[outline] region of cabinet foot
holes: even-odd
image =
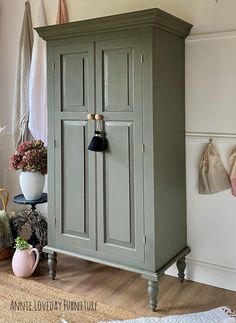
[[[179,280],[182,284],[184,282],[184,278],[185,276],[184,272],[186,267],[186,257],[184,256],[178,260],[176,264],[177,265],[178,273]]]
[[[51,253],[49,253],[48,256],[48,262],[49,272],[49,276],[53,281],[55,278],[56,274],[57,258],[57,253],[55,252]]]
[[[153,312],[157,310],[157,297],[159,292],[158,283],[159,282],[155,281],[149,280],[148,283],[148,287],[149,303],[149,307]]]

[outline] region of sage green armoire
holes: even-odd
[[[48,220],[49,224],[48,243],[44,250],[49,253],[49,265],[50,275],[54,280],[56,269],[56,253],[58,252],[139,273],[148,280],[148,290],[151,310],[155,310],[157,305],[158,277],[171,265],[177,261],[180,280],[184,280],[185,257],[190,251],[186,244],[185,150],[185,38],[193,26],[156,8],[135,12],[59,25],[37,28],[39,35],[47,41],[48,85],[48,161],[49,165],[48,180]],[[89,151],[88,146],[94,134],[95,129],[101,129],[107,143],[106,151],[102,152]]]

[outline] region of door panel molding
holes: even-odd
[[[135,232],[134,203],[134,173],[133,140],[133,122],[105,122],[105,130],[106,134],[109,139],[109,145],[107,153],[104,156],[104,182],[106,186],[105,195],[104,219],[105,221],[105,243],[124,246],[128,248],[135,248]],[[122,230],[118,229],[122,222]]]
[[[88,122],[82,121],[68,121],[66,120],[62,122],[62,147],[61,151],[62,159],[62,188],[63,186],[62,195],[62,216],[61,220],[62,226],[61,225],[62,234],[88,238],[89,234],[89,220],[88,207],[86,199],[86,195],[88,195],[88,185],[86,177],[88,173],[87,157],[88,133],[87,128],[88,126]],[[76,141],[76,148],[70,144],[72,141]]]
[[[55,63],[55,84],[58,84],[55,89],[56,107],[55,105],[56,111],[63,112],[91,112],[91,105],[94,110],[93,104],[94,100],[94,43],[82,43],[70,45],[58,46],[54,48],[54,59],[53,66]]]
[[[129,47],[125,48],[117,48],[106,50],[102,50],[102,64],[103,68],[102,73],[103,91],[102,95],[103,97],[103,111],[118,112],[124,112],[133,111],[133,99],[134,93],[133,82],[134,84],[133,75],[133,49]]]
[[[87,80],[88,72],[88,52],[80,52],[76,53],[60,54],[62,75],[61,76],[61,97],[61,111],[88,111],[88,78]]]

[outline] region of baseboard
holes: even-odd
[[[198,282],[217,287],[227,289],[227,290],[236,291],[236,269],[218,265],[212,264],[190,259],[188,259],[187,262],[186,275],[186,279],[193,281]],[[165,273],[172,276],[177,276],[177,270],[175,265],[168,269]]]

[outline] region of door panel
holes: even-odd
[[[140,58],[141,52],[141,46],[140,39],[121,39],[114,41],[104,41],[96,43],[96,112],[104,117],[103,125],[108,147],[104,153],[97,153],[97,194],[98,238],[98,251],[122,258],[122,262],[128,264],[134,261],[144,262],[143,217],[143,167],[142,144],[142,109],[141,64]]]
[[[87,53],[73,53],[61,55],[62,73],[61,82],[62,82],[61,86],[62,90],[62,111],[70,111],[75,110],[84,111],[88,111],[87,100],[87,96],[88,78],[87,80],[88,74],[88,60]]]
[[[88,112],[90,108],[94,109],[94,84],[93,86],[94,78],[94,47],[93,43],[81,43],[79,44],[59,46],[54,48],[55,78],[55,82],[56,86],[55,91],[56,104],[56,109],[58,109],[62,112]]]
[[[88,174],[87,153],[86,154],[88,140],[87,135],[87,122],[81,121],[64,121],[62,128],[62,162],[63,166],[62,181],[63,190],[62,195],[63,210],[62,227],[62,234],[66,234],[70,235],[88,237],[89,227],[89,222],[86,201],[87,192],[86,174]],[[71,142],[76,143],[76,150],[75,145],[71,145]]]
[[[83,44],[58,47],[54,50],[55,69],[55,151],[55,190],[56,194],[55,198],[56,212],[56,245],[62,249],[71,250],[77,248],[96,249],[95,206],[95,154],[88,154],[88,143],[92,136],[94,131],[94,123],[87,120],[87,112],[94,113],[94,50],[93,44]]]
[[[134,247],[135,243],[134,239],[135,235],[133,221],[135,220],[133,215],[134,209],[133,205],[134,187],[134,182],[133,171],[134,167],[133,158],[133,129],[132,122],[106,122],[105,130],[108,138],[109,138],[109,153],[104,154],[104,181],[106,186],[105,195],[105,209],[104,207],[106,223],[105,224],[105,242],[128,247]]]
[[[132,48],[127,48],[117,49],[103,50],[103,100],[104,102],[103,111],[132,111],[133,107],[133,73],[132,54],[133,56]]]

